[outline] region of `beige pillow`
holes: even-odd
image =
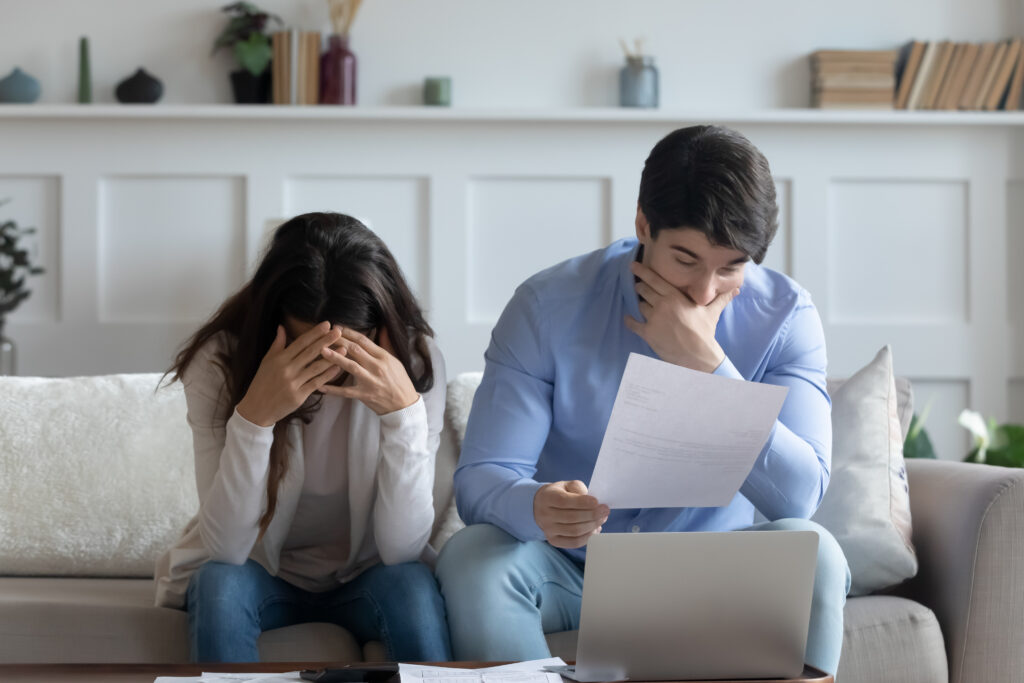
[[[843,383],[837,383],[832,394],[833,449],[830,485],[814,519],[833,534],[846,555],[852,574],[851,595],[863,595],[897,584],[917,574],[917,559],[911,540],[911,523],[909,494],[902,448],[903,440],[898,408],[898,395],[892,367],[891,349],[886,345],[871,362]]]

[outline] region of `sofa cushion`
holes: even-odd
[[[185,403],[180,383],[157,391],[160,374],[141,374],[59,379],[0,377],[0,501],[0,575],[152,576],[155,558],[173,542],[198,505],[194,476],[191,435],[185,419]]]
[[[948,679],[947,659],[940,626],[934,613],[919,603],[899,597],[881,596],[866,596],[848,599],[845,611],[843,648],[836,679],[844,683],[945,683]]]
[[[831,479],[822,503],[813,518],[833,534],[846,555],[852,576],[851,595],[864,595],[899,583],[916,574],[917,560],[911,541],[911,514],[898,411],[898,404],[890,347],[881,348],[872,361],[832,393],[832,415],[833,437]]]
[[[175,663],[188,661],[187,614],[180,610],[153,607],[153,582],[148,579],[107,579],[0,577],[0,662],[71,663]],[[258,643],[263,661],[359,661],[363,656],[353,637],[345,630],[332,624],[312,623],[276,629],[262,634]]]

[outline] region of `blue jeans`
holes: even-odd
[[[255,561],[249,560],[241,566],[210,561],[201,566],[190,579],[186,596],[192,661],[200,662],[259,662],[257,642],[262,631],[308,622],[327,622],[339,625],[350,631],[360,645],[377,639],[384,644],[390,659],[397,661],[448,661],[451,657],[444,605],[431,569],[419,562],[373,566],[348,583],[322,593],[308,592],[270,574]]]
[[[454,655],[457,660],[501,661],[538,659],[551,656],[543,634],[579,628],[584,567],[544,541],[522,542],[492,525],[474,525],[461,530],[446,543],[438,560],[437,575],[446,602]],[[834,675],[838,666],[843,638],[843,609],[850,584],[850,575],[845,556],[832,535],[816,523],[801,519],[784,519],[752,526],[749,530],[813,530],[819,534],[818,556],[806,654],[806,662]]]

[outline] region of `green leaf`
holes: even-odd
[[[936,457],[932,443],[927,433],[924,429],[917,415],[914,413],[911,423],[907,438],[904,443],[904,458],[929,459],[936,459]]]
[[[272,58],[272,48],[267,37],[258,33],[252,33],[247,41],[236,43],[234,48],[236,57],[241,66],[255,76],[259,76],[265,72]]]

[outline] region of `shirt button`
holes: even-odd
[[[631,532],[636,533],[640,532],[640,526],[638,525],[633,525],[631,528]]]

